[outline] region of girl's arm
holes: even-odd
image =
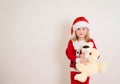
[[[66,54],[67,58],[73,62],[75,62],[81,59],[77,58],[76,57],[76,50],[75,52],[71,39],[68,43],[68,45],[66,49]]]

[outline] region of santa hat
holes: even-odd
[[[81,27],[85,27],[89,28],[89,24],[88,20],[84,17],[78,17],[74,20],[71,30],[71,35],[74,33],[72,32]]]

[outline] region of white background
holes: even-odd
[[[74,19],[79,16],[85,16],[89,21],[91,25],[90,32],[91,37],[93,38],[101,55],[101,59],[99,60],[107,61],[109,65],[108,71],[106,73],[97,75],[91,77],[90,84],[120,84],[120,70],[119,66],[120,56],[120,31],[119,33],[120,27],[120,0],[0,0],[0,84],[70,84],[69,64],[69,60],[67,58],[65,54],[65,48],[66,48],[70,33],[70,28]]]

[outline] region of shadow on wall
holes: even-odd
[[[67,48],[67,43],[69,39],[69,33],[70,35],[69,31],[70,32],[69,24],[70,26],[69,21],[65,21],[65,23],[63,20],[64,24],[63,22],[62,27],[60,33],[61,36],[59,37],[59,41],[58,45],[56,49],[57,49],[56,52],[57,60],[60,71],[59,69],[60,72],[58,73],[60,73],[59,82],[58,84],[70,84],[70,78],[69,65],[69,61],[66,56],[65,52],[66,46]]]

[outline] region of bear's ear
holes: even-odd
[[[93,43],[91,42],[89,42],[89,45],[92,49],[93,47]]]

